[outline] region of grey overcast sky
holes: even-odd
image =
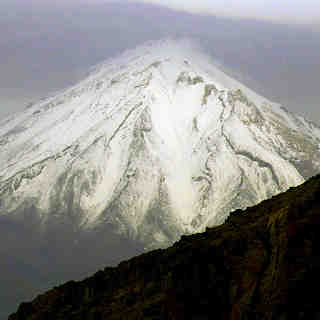
[[[304,115],[308,118],[320,123],[319,85],[320,65],[319,60],[320,46],[319,7],[315,0],[291,1],[230,0],[222,1],[196,0],[160,0],[147,0],[140,1],[122,0],[113,1],[107,0],[0,0],[0,118],[25,107],[27,103],[66,87],[83,77],[90,67],[109,57],[150,40],[155,40],[167,37],[189,37],[198,40],[212,57],[219,62],[234,76],[255,90],[269,98],[281,103],[290,110]],[[242,19],[229,19],[235,16]],[[243,19],[244,16],[255,19]]]
[[[312,25],[320,26],[320,6],[318,0],[241,0],[153,0],[53,0],[2,0],[3,3],[13,2],[19,5],[26,4],[56,6],[65,6],[76,5],[80,6],[88,3],[92,5],[114,3],[139,3],[153,4],[181,11],[198,14],[210,14],[218,16],[242,18],[252,18],[258,20],[264,20],[285,23],[292,23]]]
[[[227,16],[228,17],[236,17],[262,19],[280,22],[284,22],[310,24],[320,24],[320,6],[318,0],[264,0],[182,0],[140,0],[140,2],[151,3],[168,7],[174,9],[182,10],[194,13],[201,13]]]

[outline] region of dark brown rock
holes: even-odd
[[[38,297],[33,302],[21,304],[17,312],[10,316],[9,320],[56,320],[149,319],[213,319],[250,320],[263,319],[267,320],[320,319],[317,290],[320,284],[320,175],[300,186],[249,209],[232,214],[224,225],[207,229],[205,233],[185,237],[169,249],[153,251],[121,263],[117,268],[107,268],[80,282],[69,282]]]

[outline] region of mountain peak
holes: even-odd
[[[114,232],[143,242],[146,247],[165,245],[173,241],[182,233],[198,232],[209,226],[222,223],[232,209],[244,208],[301,183],[319,169],[320,129],[291,114],[254,93],[219,70],[196,45],[189,41],[164,40],[149,43],[99,65],[85,80],[53,97],[45,99],[3,122],[0,131],[0,213],[6,217],[23,217],[25,211],[32,212],[45,228],[66,221],[80,230],[94,230],[110,226]]]
[[[244,209],[300,183],[320,171],[320,128],[258,95],[224,73],[193,42],[165,40],[146,44],[96,66],[86,78],[73,86],[31,105],[23,111],[2,121],[0,125],[0,254],[19,256],[16,268],[12,268],[12,278],[17,276],[14,270],[22,271],[21,278],[34,279],[27,271],[38,264],[42,275],[59,280],[84,276],[101,266],[114,263],[148,249],[168,246],[185,234],[196,233],[224,222],[231,211],[239,208]],[[19,286],[2,288],[7,301],[24,293]],[[35,284],[39,289],[48,279]]]

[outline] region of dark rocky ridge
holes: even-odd
[[[121,263],[116,269],[108,267],[91,277],[79,282],[71,281],[37,297],[33,302],[21,304],[17,312],[9,317],[9,320],[24,320],[61,319],[75,320],[86,319],[90,320],[111,319],[214,319],[281,319],[320,319],[317,294],[314,289],[318,289],[320,284],[320,238],[319,234],[320,220],[320,175],[302,185],[246,210],[233,212],[224,225],[209,229],[204,233],[184,237],[168,249],[153,251]]]

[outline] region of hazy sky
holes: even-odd
[[[296,17],[295,21],[318,22],[312,18],[318,16],[320,8],[314,0],[296,1],[281,0],[281,6],[277,6],[275,0],[268,0],[263,8],[261,0],[241,0],[214,1],[214,12],[222,12],[223,4],[239,16],[250,11],[256,20],[233,19],[170,10],[165,5],[159,6],[124,0],[113,1],[105,0],[56,0],[0,0],[0,118],[14,111],[23,109],[28,102],[38,99],[70,85],[79,79],[94,65],[111,56],[117,55],[127,48],[131,48],[150,40],[155,40],[167,37],[190,37],[200,41],[208,53],[222,64],[236,77],[250,87],[269,98],[281,103],[290,110],[304,115],[320,123],[319,99],[320,65],[319,61],[320,43],[320,29],[301,26],[294,23],[282,24],[259,21],[257,19],[271,11],[284,22],[289,13]],[[211,1],[161,0],[162,4],[175,5],[181,9],[192,9],[195,3],[200,8],[212,7]],[[158,0],[143,0],[147,2],[158,2]]]
[[[140,2],[151,3],[166,6],[170,8],[193,12],[229,16],[236,17],[241,17],[271,20],[281,22],[288,22],[314,24],[320,24],[320,6],[318,0],[265,0],[222,0],[218,1],[208,0],[140,0]]]
[[[261,20],[275,21],[282,23],[293,23],[315,25],[320,26],[320,6],[318,0],[228,0],[54,0],[1,0],[2,3],[14,3],[18,4],[61,6],[76,5],[80,6],[87,3],[94,5],[97,4],[119,3],[123,4],[128,3],[139,3],[153,4],[169,8],[192,13],[210,14],[227,17],[250,18]]]

